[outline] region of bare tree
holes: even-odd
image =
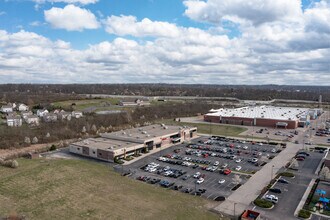
[[[24,140],[25,143],[27,144],[31,144],[31,141],[29,137],[25,137]]]
[[[37,144],[38,142],[38,138],[36,137],[35,136],[32,140],[32,144]]]
[[[321,170],[319,174],[320,177],[324,179],[326,179],[330,177],[330,171],[328,167],[324,166]]]
[[[233,182],[236,186],[238,184],[242,181],[239,175],[235,174],[233,178],[232,179]]]

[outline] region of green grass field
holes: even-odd
[[[101,99],[93,99],[75,100],[71,100],[59,102],[57,102],[51,103],[56,106],[60,106],[63,108],[67,108],[71,106],[73,102],[75,104],[74,108],[77,110],[82,110],[91,107],[107,107],[102,104],[109,103],[112,105],[115,105],[119,103],[119,99],[113,98],[105,98]]]
[[[197,127],[197,131],[198,133],[215,135],[226,136],[239,136],[239,134],[247,130],[246,128],[242,127],[226,125],[219,124],[215,124],[195,123],[191,123],[172,121],[174,120],[168,119],[170,120],[161,120],[157,122],[159,123],[163,123],[169,125],[180,125],[184,126],[184,125],[192,127]]]
[[[195,197],[171,190],[158,187],[137,181],[127,177],[123,177],[111,170],[112,169],[100,163],[78,160],[38,160],[19,159],[20,168],[14,169],[0,167],[0,217],[9,215],[11,213],[16,213],[20,215],[24,215],[29,219],[148,219],[220,219],[217,215],[206,210],[206,200],[199,197]]]

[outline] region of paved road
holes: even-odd
[[[240,214],[250,205],[253,200],[257,198],[263,188],[268,185],[271,179],[271,174],[276,175],[274,174],[290,160],[302,146],[296,144],[288,143],[286,148],[276,157],[269,163],[264,166],[261,170],[251,177],[249,181],[239,188],[231,195],[229,196],[227,200],[218,206],[215,207],[214,210],[231,216],[235,214],[236,215]],[[234,208],[234,203],[235,204],[235,211]]]

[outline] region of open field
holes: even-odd
[[[60,106],[63,108],[70,108],[71,106],[76,110],[82,110],[91,107],[109,107],[112,105],[116,105],[119,103],[119,99],[113,98],[106,98],[102,99],[93,99],[75,100],[70,100],[66,101],[58,102],[51,103],[56,106]],[[72,106],[73,102],[75,105]]]
[[[148,185],[126,177],[122,177],[103,164],[81,160],[38,160],[19,159],[20,168],[16,169],[12,169],[0,167],[0,216],[16,213],[27,216],[30,219],[219,219],[218,216],[206,210],[206,200],[198,197],[194,198],[190,195],[186,195],[178,192]]]
[[[169,125],[180,125],[184,126],[184,125],[192,127],[194,126],[197,127],[197,131],[198,133],[207,134],[217,135],[228,136],[239,136],[239,134],[247,130],[246,128],[242,127],[227,125],[217,124],[195,123],[182,122],[174,121],[169,119],[167,120],[161,120],[157,122],[159,123],[163,123]]]

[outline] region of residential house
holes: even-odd
[[[79,118],[83,117],[83,113],[79,111],[73,111],[71,115],[73,115],[71,116],[75,118]]]
[[[70,121],[72,116],[71,113],[67,112],[63,110],[62,110],[56,115],[58,115],[58,119],[62,120],[66,120]]]
[[[33,115],[32,111],[23,111],[22,113],[21,111],[21,116],[22,116],[25,121],[26,119],[26,117],[29,116]]]
[[[44,115],[49,113],[50,112],[46,109],[38,109],[37,112],[37,116],[39,117],[43,117]]]
[[[57,121],[58,118],[56,114],[52,113],[48,113],[43,115],[43,120],[46,122],[53,122]]]
[[[21,116],[17,115],[15,116],[8,116],[7,119],[7,125],[11,127],[17,127],[22,126],[22,120]]]
[[[24,117],[26,123],[30,125],[33,125],[38,126],[39,124],[39,117],[35,115],[28,115],[28,117],[27,115],[25,119]]]
[[[1,107],[0,111],[3,113],[9,113],[13,112],[13,107],[10,105],[5,105]]]
[[[23,104],[19,104],[18,109],[18,111],[22,112],[23,111],[28,111],[29,109],[29,107],[27,105]]]

